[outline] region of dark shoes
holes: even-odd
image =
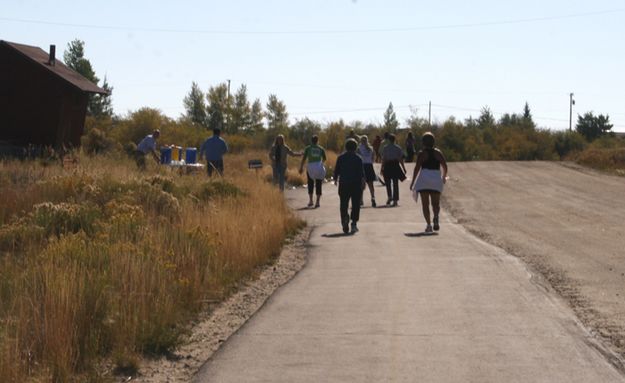
[[[434,217],[433,220],[433,229],[434,231],[438,231],[440,230],[439,219],[438,217]]]
[[[359,231],[358,226],[357,228],[357,224],[356,222],[352,222],[351,225],[351,234],[354,234]]]
[[[348,234],[350,230],[349,225],[349,219],[345,220],[342,220],[342,227],[343,233]]]
[[[375,207],[377,206],[376,203],[375,199],[371,199],[371,203],[372,207],[376,208]]]

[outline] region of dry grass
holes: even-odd
[[[588,148],[577,155],[576,160],[580,164],[597,169],[605,171],[613,172],[620,175],[625,175],[625,148],[612,148],[608,149],[598,148]]]
[[[247,156],[227,157],[225,179],[208,180],[204,174],[181,175],[151,164],[146,174],[140,174],[129,159],[99,156],[94,158],[82,157],[73,169],[33,162],[0,162],[0,358],[0,382],[49,381],[101,381],[99,367],[103,359],[112,359],[118,368],[135,369],[138,354],[163,354],[176,346],[186,323],[209,301],[223,299],[240,279],[251,274],[260,265],[271,261],[279,252],[285,237],[297,230],[302,223],[290,213],[277,189],[247,170]]]

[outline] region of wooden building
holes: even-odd
[[[76,147],[80,145],[80,138],[83,133],[89,93],[107,94],[107,92],[65,65],[55,59],[55,45],[50,45],[50,53],[39,48],[0,40],[0,144],[7,146],[27,146]]]

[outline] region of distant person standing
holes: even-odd
[[[221,131],[218,127],[213,130],[213,135],[204,142],[201,147],[199,157],[201,160],[206,154],[207,168],[207,173],[210,178],[215,170],[222,176],[224,171],[223,155],[228,152],[228,147],[224,139],[220,138]]]
[[[362,197],[363,186],[365,181],[365,177],[362,159],[356,152],[358,144],[354,139],[347,139],[345,146],[345,152],[338,157],[335,165],[334,174],[334,182],[338,187],[338,191],[340,199],[340,211],[342,228],[344,233],[356,233],[358,230],[357,223],[359,219],[360,209],[360,201]],[[348,207],[351,200],[351,214],[348,213]],[[349,225],[351,217],[351,232]]]
[[[406,152],[406,162],[412,162],[414,158],[415,154],[415,143],[416,143],[412,132],[408,132],[407,137],[405,142]]]
[[[382,170],[387,191],[387,205],[397,206],[399,199],[399,181],[402,181],[406,179],[405,175],[406,171],[403,158],[403,152],[400,146],[395,143],[396,138],[394,134],[389,134],[388,139],[389,143],[384,148],[382,154]]]
[[[369,138],[365,135],[361,137],[359,146],[357,152],[361,157],[363,162],[363,166],[365,175],[365,182],[369,189],[371,197],[371,201],[372,207],[376,207],[375,194],[373,183],[377,178],[373,165],[375,154],[374,148],[369,145],[368,139]],[[361,206],[364,199],[364,194],[361,200]],[[364,192],[364,186],[363,184],[363,194]]]
[[[309,199],[308,208],[313,206],[313,190],[315,191],[316,197],[316,202],[313,207],[317,208],[320,206],[320,200],[322,193],[322,185],[325,178],[326,172],[325,168],[323,164],[326,160],[326,156],[325,149],[318,145],[318,136],[314,135],[311,139],[311,144],[304,149],[303,157],[300,166],[299,173],[302,174],[304,165],[306,161],[308,162],[307,171],[307,178]]]
[[[358,144],[359,140],[359,137],[352,128],[349,133],[346,137],[346,142],[348,139],[352,139],[355,140]]]
[[[287,156],[300,156],[303,154],[292,151],[285,143],[283,134],[279,134],[275,139],[270,151],[269,156],[272,162],[273,178],[274,184],[278,184],[281,191],[284,190],[287,168]]]
[[[156,151],[156,147],[157,141],[160,136],[160,131],[157,129],[153,131],[153,133],[148,135],[143,138],[137,146],[135,153],[135,159],[138,167],[142,170],[146,170],[146,163],[145,158],[147,154],[152,154],[153,157],[157,164],[160,163],[160,158]]]
[[[382,141],[380,136],[376,134],[375,138],[372,143],[372,146],[375,153],[375,162],[378,162],[378,164],[381,160],[381,155],[380,151],[381,143]]]
[[[439,216],[440,210],[440,198],[448,173],[448,168],[446,160],[442,152],[437,148],[435,148],[435,138],[432,133],[428,132],[422,136],[422,143],[424,148],[417,155],[417,160],[413,175],[413,179],[411,183],[411,190],[418,192],[421,198],[423,214],[427,224],[425,232],[429,233],[440,230]],[[430,221],[430,201],[431,201],[433,213],[433,228]]]

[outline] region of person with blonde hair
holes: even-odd
[[[410,189],[419,194],[421,198],[423,214],[427,224],[425,231],[427,233],[431,233],[440,229],[439,215],[440,211],[440,197],[447,178],[448,168],[446,160],[443,154],[439,149],[435,147],[435,136],[430,132],[426,132],[422,137],[423,149],[417,154],[417,158]],[[430,218],[430,200],[432,205],[433,217],[433,227]]]
[[[287,159],[288,155],[298,157],[302,155],[302,154],[291,150],[284,142],[284,135],[280,134],[276,136],[276,137],[270,151],[269,156],[272,162],[273,178],[274,184],[278,184],[281,191],[283,191],[285,183],[287,167]]]
[[[367,135],[363,135],[360,139],[360,144],[357,150],[357,152],[362,158],[366,184],[369,189],[371,197],[371,201],[372,207],[376,207],[375,194],[373,183],[377,178],[373,165],[375,158],[376,153],[374,149],[369,144]],[[361,206],[363,203],[364,198],[361,198]],[[365,188],[363,185],[363,193]]]

